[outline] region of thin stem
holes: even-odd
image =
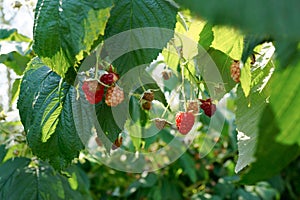
[[[98,70],[99,64],[99,58],[101,49],[98,47],[98,49],[96,51],[96,60],[95,73],[94,78],[97,79],[98,79],[98,72],[99,68]]]
[[[169,102],[165,108],[163,114],[162,112],[161,118],[163,118],[167,111],[170,106],[170,102],[172,102],[174,100],[175,96],[176,93],[181,89],[182,85],[182,83],[177,89],[175,93],[175,94],[172,95]]]

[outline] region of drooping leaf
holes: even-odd
[[[17,78],[13,83],[11,93],[11,100],[10,105],[12,105],[18,97],[20,89],[21,79]]]
[[[60,169],[66,167],[73,159],[79,155],[79,151],[83,148],[83,146],[76,130],[73,117],[72,104],[72,95],[74,95],[75,88],[64,82],[61,77],[52,71],[46,66],[35,68],[35,62],[31,62],[33,63],[32,69],[29,69],[25,74],[22,80],[19,99],[17,104],[22,122],[25,130],[28,143],[34,154],[43,159],[49,159],[51,164],[56,168]]]
[[[256,161],[252,164],[250,170],[247,171],[247,173],[242,175],[240,183],[245,184],[253,184],[259,181],[268,179],[272,177],[277,174],[292,161],[297,158],[300,154],[300,148],[298,144],[291,145],[285,144],[277,140],[277,136],[281,131],[279,127],[278,128],[278,123],[274,123],[275,114],[271,107],[272,106],[267,106],[262,113],[261,120],[259,121],[258,132],[259,132],[258,137],[257,146],[255,154]]]
[[[268,0],[262,1],[258,0],[250,1],[244,1],[234,0],[224,1],[214,0],[210,1],[202,0],[191,0],[187,1],[183,0],[176,0],[181,6],[188,8],[211,23],[216,24],[229,25],[237,27],[248,33],[266,36],[288,38],[296,41],[300,39],[300,25],[298,22],[300,15],[298,11],[300,4],[298,0],[276,1]]]
[[[268,101],[271,102],[261,112],[259,121],[255,120],[258,124],[256,144],[256,151],[251,151],[257,160],[252,164],[250,169],[242,177],[241,183],[251,184],[257,181],[268,179],[277,174],[300,154],[299,141],[299,134],[300,130],[299,125],[299,117],[298,110],[296,108],[300,102],[299,92],[298,91],[300,82],[297,77],[300,68],[296,66],[292,66],[283,71],[277,69],[270,79],[270,72],[272,75],[273,67],[267,65],[264,69],[265,78],[261,78],[262,73],[256,73],[256,77],[261,80],[260,85],[267,85],[263,82],[270,80],[270,81],[266,88],[270,92]],[[243,157],[246,159],[247,155],[240,155],[239,157]],[[260,91],[260,87],[255,91]]]
[[[274,118],[272,124],[276,122],[277,125],[280,130],[280,133],[276,139],[279,143],[291,145],[294,144],[298,144],[300,147],[300,117],[299,113],[300,97],[300,82],[299,78],[300,68],[300,62],[297,64],[292,66],[282,71],[275,71],[274,75],[271,80],[270,88],[271,92],[270,101],[274,114]]]
[[[251,163],[255,160],[254,155],[256,148],[257,139],[258,133],[258,125],[261,115],[266,104],[265,100],[266,98],[265,96],[257,92],[253,94],[249,97],[250,99],[246,98],[243,92],[241,87],[238,87],[237,91],[237,95],[236,106],[237,106],[236,113],[236,122],[237,128],[239,132],[238,137],[238,145],[239,155],[237,163],[235,168],[235,172],[238,172]]]
[[[205,24],[207,25],[205,25],[200,33],[199,40],[198,44],[204,48],[206,50],[208,50],[210,46],[211,46],[214,39],[213,25],[208,23]]]
[[[15,159],[7,161],[0,166],[0,195],[1,199],[18,199],[22,200],[49,199],[91,199],[91,197],[88,191],[88,183],[87,185],[82,182],[83,178],[83,174],[79,171],[75,169],[70,170],[69,172],[75,175],[77,181],[80,186],[76,188],[72,188],[66,177],[59,174],[50,166],[44,162],[38,162],[37,166],[30,165],[31,160],[26,158],[15,158]]]
[[[232,79],[230,73],[230,67],[232,63],[233,59],[229,57],[229,56],[222,52],[213,48],[209,48],[206,53],[201,51],[197,57],[197,62],[199,66],[199,70],[200,74],[202,77],[210,92],[210,96],[214,99],[218,99],[222,98],[225,93],[230,91],[236,84]]]
[[[104,33],[105,24],[109,16],[109,11],[112,4],[111,0],[105,0],[99,1],[95,0],[91,1],[58,0],[46,1],[39,0],[36,7],[34,30],[34,43],[33,48],[38,56],[42,59],[42,61],[62,77],[66,73],[69,67],[72,67],[82,60],[85,53],[89,53],[94,42],[94,41],[98,39],[99,35]]]
[[[238,87],[237,91],[236,110],[236,120],[237,128],[239,132],[238,139],[238,146],[239,154],[238,161],[236,166],[235,171],[238,172],[248,165],[254,161],[254,155],[256,148],[258,132],[258,124],[263,110],[266,105],[269,94],[265,88],[269,82],[274,70],[274,66],[270,60],[271,59],[275,49],[271,43],[266,43],[262,47],[257,57],[254,65],[251,70],[251,82],[248,89],[250,88],[249,95],[245,98],[245,92],[242,87]]]
[[[0,41],[7,41],[24,42],[31,42],[31,39],[26,36],[23,35],[18,33],[17,29],[0,29]]]
[[[15,51],[14,51],[7,54],[1,54],[0,57],[0,63],[2,63],[6,65],[8,67],[14,70],[14,72],[18,75],[22,75],[26,67],[28,62],[30,61],[30,57],[27,55],[22,55],[19,53]]]
[[[253,51],[256,46],[265,42],[269,41],[271,39],[269,38],[257,35],[246,35],[244,39],[244,46],[242,55],[241,60],[244,63],[246,63],[246,61],[250,55],[254,53]]]
[[[105,31],[105,47],[103,47],[121,76],[131,69],[142,64],[148,64],[154,60],[173,36],[173,31],[176,21],[177,8],[168,1],[158,0],[149,0],[145,1],[133,0],[116,0],[115,5],[111,11],[110,16]]]

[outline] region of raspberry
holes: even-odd
[[[145,91],[143,94],[142,100],[143,98],[144,100],[152,102],[154,99],[154,93],[151,91]]]
[[[238,83],[239,81],[240,83],[240,62],[235,60],[234,60],[232,64],[230,69],[231,77],[234,81]]]
[[[123,139],[121,136],[120,138],[118,137],[114,142],[112,145],[112,150],[114,150],[118,148],[122,145],[122,141]]]
[[[115,107],[116,106],[121,103],[124,99],[124,93],[122,89],[120,87],[116,86],[112,86],[108,88],[105,98],[105,103],[109,106]]]
[[[197,101],[190,101],[188,102],[187,111],[194,113],[192,114],[197,114],[199,111],[199,106]]]
[[[162,130],[166,125],[170,125],[171,124],[164,119],[159,118],[155,118],[154,121],[157,128],[157,129]]]
[[[201,110],[202,108],[205,114],[206,115],[210,117],[213,115],[214,115],[214,114],[216,110],[216,105],[212,103],[212,102],[210,98],[206,100],[199,99],[201,103],[202,103],[200,107],[201,107]]]
[[[111,85],[116,82],[119,78],[118,75],[113,72],[108,72],[110,73],[104,74],[100,77],[100,81],[105,84],[107,85]]]
[[[87,80],[83,82],[82,89],[84,91],[86,99],[92,104],[96,104],[100,102],[102,100],[104,93],[104,86],[100,84],[97,80]]]
[[[191,130],[194,124],[195,120],[195,119],[194,115],[190,112],[178,112],[176,115],[175,120],[178,131],[182,134],[185,135]]]

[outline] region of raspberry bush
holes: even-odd
[[[300,195],[298,179],[300,143],[299,136],[300,130],[298,109],[300,102],[299,75],[300,71],[299,48],[299,12],[295,9],[300,7],[299,2],[287,0],[284,7],[281,2],[252,1],[250,7],[243,3],[195,0],[186,1],[178,0],[135,0],[47,1],[37,0],[34,16],[33,38],[22,35],[15,29],[0,28],[1,62],[17,75],[14,83],[9,85],[9,99],[16,99],[20,118],[19,130],[12,129],[12,123],[6,121],[6,113],[0,112],[0,164],[0,199],[111,199],[115,198],[130,199],[269,199],[295,199]],[[20,10],[28,1],[12,3],[13,9]],[[128,169],[127,174],[117,170]],[[140,167],[141,171],[129,171]],[[294,170],[287,170],[287,166]]]

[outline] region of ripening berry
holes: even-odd
[[[109,106],[114,107],[121,103],[124,99],[124,93],[122,89],[118,86],[112,86],[108,88],[105,98],[105,103]]]
[[[230,69],[231,77],[234,81],[238,83],[239,81],[240,83],[240,72],[241,74],[240,66],[240,62],[238,61],[233,61],[233,62]]]

